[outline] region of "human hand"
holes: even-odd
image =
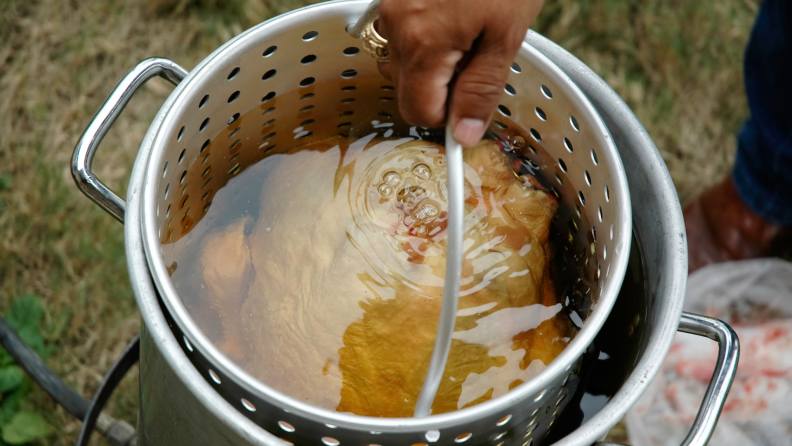
[[[543,0],[381,0],[378,33],[388,39],[389,63],[380,64],[380,71],[396,85],[401,115],[409,124],[427,127],[440,127],[446,122],[446,106],[449,84],[458,66],[461,70],[453,87],[450,115],[454,138],[464,146],[471,147],[481,139],[503,92],[509,69],[529,28],[543,6]]]

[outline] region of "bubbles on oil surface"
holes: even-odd
[[[413,167],[412,172],[414,176],[424,181],[428,181],[431,177],[431,169],[426,164],[420,163]]]
[[[401,176],[397,173],[393,171],[386,173],[383,177],[383,182],[388,185],[392,187],[396,187],[400,184],[402,180]]]
[[[388,184],[383,183],[378,186],[377,190],[382,197],[386,198],[390,196],[393,192],[393,188]]]

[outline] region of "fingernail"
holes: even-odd
[[[458,121],[454,129],[454,139],[463,146],[467,147],[471,147],[478,143],[485,131],[485,124],[482,120],[467,118],[465,118]]]

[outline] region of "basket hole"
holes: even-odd
[[[310,31],[306,33],[302,36],[302,40],[305,41],[309,41],[313,40],[319,35],[318,31],[313,30],[315,31]]]
[[[188,351],[193,352],[194,350],[193,346],[192,345],[186,337],[187,336],[183,336],[183,339],[185,346],[188,350]]]
[[[382,111],[378,113],[378,116],[390,119],[391,118],[393,117],[392,114]]]
[[[568,138],[564,138],[564,145],[567,150],[571,153],[573,153],[574,150],[570,140]]]
[[[277,132],[271,132],[263,137],[262,140],[265,141],[270,139],[275,136],[276,136]]]
[[[544,390],[542,390],[534,399],[535,402],[537,402],[541,400],[545,395],[547,391],[546,389]]]
[[[541,108],[537,107],[536,106],[535,111],[536,115],[538,116],[540,120],[545,121],[547,120],[547,116],[546,114]]]
[[[502,122],[496,120],[495,119],[494,124],[501,129],[507,129],[508,127],[507,125]]]
[[[356,100],[353,98],[343,98],[345,99],[341,99],[340,103],[342,104],[346,104],[354,102]]]
[[[262,76],[262,80],[268,80],[272,78],[277,72],[278,71],[274,69],[270,69]]]
[[[355,113],[352,111],[345,111],[340,114],[341,117],[351,116]]]
[[[440,437],[440,433],[439,430],[434,429],[436,430],[430,430],[425,433],[425,437],[428,442],[434,442],[438,441]]]
[[[262,115],[266,115],[271,113],[275,111],[276,110],[276,106],[275,108],[274,106],[269,108],[262,113]]]
[[[573,128],[576,131],[580,131],[578,123],[575,117],[571,115],[570,114],[569,120],[570,118],[570,123]]]
[[[511,116],[511,112],[510,109],[503,105],[499,105],[498,108],[499,112],[505,116],[509,117]]]
[[[353,56],[359,53],[360,51],[361,50],[357,47],[348,47],[343,50],[343,54],[347,55],[348,56]]]
[[[165,177],[167,173],[168,164],[167,160],[164,165],[163,174],[163,178]]]
[[[583,191],[578,191],[578,196],[580,201],[583,206],[585,206],[585,198],[582,192]]]
[[[607,259],[607,245],[603,245],[603,259]]]
[[[315,122],[315,120],[313,119],[308,119],[300,123],[300,125],[301,127],[309,125]]]
[[[342,91],[352,91],[356,90],[356,86],[346,86],[341,88]]]
[[[393,91],[395,90],[394,86],[389,85],[385,85],[380,88],[383,90],[389,91]]]
[[[228,123],[229,125],[236,121],[240,116],[240,113],[236,113],[230,117],[228,121]]]
[[[255,412],[256,410],[255,406],[248,400],[242,397],[241,402],[244,408],[251,412]]]
[[[186,153],[186,149],[183,149],[178,159],[178,164],[180,164],[182,163]]]
[[[581,210],[579,206],[576,203],[575,205],[575,210],[578,218],[581,218],[582,216]]]
[[[262,125],[262,128],[265,128],[275,123],[276,120],[274,119],[270,119]]]
[[[235,136],[241,129],[241,127],[237,127],[230,133],[228,137],[229,139]]]
[[[603,214],[601,206],[599,207],[598,208],[598,217],[600,222],[603,222]]]
[[[563,182],[562,178],[557,174],[555,174],[555,177],[558,183],[563,186],[564,183]]]
[[[227,77],[227,80],[231,80],[235,77],[237,76],[237,75],[240,71],[240,67],[235,67],[229,74]]]
[[[317,57],[316,55],[310,54],[311,55],[307,55],[301,59],[301,63],[305,65],[309,64],[315,61],[316,61]]]
[[[587,170],[583,172],[585,173],[584,174],[585,180],[588,186],[591,186],[591,178],[589,173]]]
[[[165,218],[168,218],[169,217],[169,213],[170,211],[171,205],[168,205],[167,210],[166,208]]]
[[[208,138],[203,144],[200,150],[200,153],[202,153],[210,146],[211,142]]]
[[[502,432],[494,437],[494,441],[498,441],[499,440],[506,435],[507,432]],[[504,443],[502,442],[499,444],[501,445]]]
[[[537,130],[531,127],[530,132],[531,135],[535,141],[540,142],[541,140],[541,136]]]
[[[513,415],[509,414],[500,419],[496,424],[498,427],[502,426],[506,424],[511,420],[512,416]]]
[[[396,98],[392,97],[384,96],[386,97],[381,97],[378,99],[382,102],[390,102],[394,100]]]
[[[613,240],[614,232],[614,226],[612,223],[610,226],[610,239]]]
[[[336,127],[341,128],[350,126],[353,124],[350,122],[345,122],[340,124]]]
[[[278,421],[278,424],[281,429],[287,432],[292,433],[290,432],[295,432],[295,428],[289,423],[284,421]]]
[[[296,135],[294,139],[300,139],[308,137],[313,135],[313,133],[309,131],[302,131]]]
[[[207,117],[202,123],[199,128],[200,133],[201,132],[205,129],[208,124],[210,120],[211,119]]]
[[[516,91],[513,86],[507,83],[504,89],[506,93],[512,96],[516,95]]]
[[[523,444],[522,446],[531,446],[533,445],[533,441],[534,440],[530,439],[524,443]]]
[[[263,52],[262,56],[264,57],[268,57],[272,55],[278,48],[276,45],[274,45],[269,47]]]
[[[313,105],[308,105],[304,107],[303,107],[298,111],[301,113],[303,113],[311,110],[316,107]]]
[[[511,66],[511,70],[515,73],[521,73],[521,68],[519,64],[515,62],[513,62],[513,64]]]
[[[341,77],[345,79],[350,79],[354,77],[358,74],[357,70],[351,69],[347,69],[342,72]]]
[[[306,94],[301,96],[300,99],[301,100],[309,99],[315,96],[315,93],[308,93]]]
[[[542,84],[540,88],[542,92],[548,99],[552,99],[553,97],[552,91],[546,86]]]
[[[300,81],[299,85],[303,87],[309,86],[313,84],[315,82],[315,78],[313,77],[308,77]]]
[[[593,161],[595,165],[598,165],[598,158],[596,153],[594,149],[592,149],[591,152],[592,161]]]
[[[164,199],[167,199],[169,194],[169,183],[167,183],[165,188],[164,195]]]
[[[236,91],[230,95],[227,102],[230,103],[231,103],[236,100],[239,96],[240,95],[240,91]]]
[[[179,184],[182,184],[186,178],[187,171],[185,169],[182,174],[179,181]]]
[[[232,143],[229,147],[229,151],[233,151],[237,146],[241,144],[241,140],[239,139],[238,139]],[[232,159],[233,161],[233,158]]]
[[[199,103],[199,109],[202,109],[207,102],[209,98],[209,97],[208,93],[206,96],[205,94]]]
[[[606,201],[609,202],[610,200],[609,193],[609,189],[607,185],[606,185],[604,189]]]
[[[340,442],[334,438],[330,437],[322,437],[322,441],[325,445],[330,446],[337,446],[341,443]]]
[[[531,153],[535,155],[538,154],[537,150],[532,146],[530,145],[529,144],[528,148]]]
[[[457,443],[461,443],[466,441],[470,439],[472,437],[472,433],[464,433],[456,437],[454,441]]]
[[[212,380],[217,384],[221,384],[221,381],[218,375],[214,371],[210,369],[209,372],[209,374]]]
[[[563,159],[559,158],[558,160],[558,164],[562,172],[566,173],[567,171],[567,167]]]
[[[182,126],[177,136],[177,142],[181,141],[185,128],[185,126]]]
[[[272,91],[263,96],[261,102],[264,103],[265,103],[275,98],[276,94],[274,91]]]

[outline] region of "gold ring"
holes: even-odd
[[[377,62],[385,63],[389,62],[389,58],[388,41],[379,34],[374,27],[374,21],[370,21],[366,26],[361,33],[361,38],[363,42],[363,47],[366,52],[377,60]]]

